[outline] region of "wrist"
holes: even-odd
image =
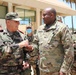
[[[66,75],[66,73],[62,72],[60,72],[59,75]]]
[[[9,47],[13,50],[20,48],[19,47],[19,45],[18,44],[14,44]]]
[[[24,46],[20,43],[18,44],[19,48],[23,48]]]

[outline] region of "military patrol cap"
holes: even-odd
[[[19,18],[18,14],[15,12],[10,12],[6,14],[5,19],[7,20],[11,20],[20,21],[22,19],[20,18]]]

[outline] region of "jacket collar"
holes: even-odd
[[[50,27],[46,29],[45,26],[46,28],[46,24],[44,24],[43,30],[49,31],[50,30],[55,30],[57,26],[57,21],[55,21]]]

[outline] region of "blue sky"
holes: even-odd
[[[63,20],[64,23],[70,27],[68,28],[72,28],[72,17],[73,17],[73,26],[76,30],[76,23],[75,19],[76,21],[76,16],[71,16],[66,16]],[[72,3],[72,9],[76,10],[75,9],[75,5],[76,4]],[[70,7],[70,3],[68,3],[64,2],[64,3]],[[64,0],[60,0],[58,1],[62,1]]]

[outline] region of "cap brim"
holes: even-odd
[[[20,18],[16,18],[11,20],[17,21],[21,21],[23,19]]]

